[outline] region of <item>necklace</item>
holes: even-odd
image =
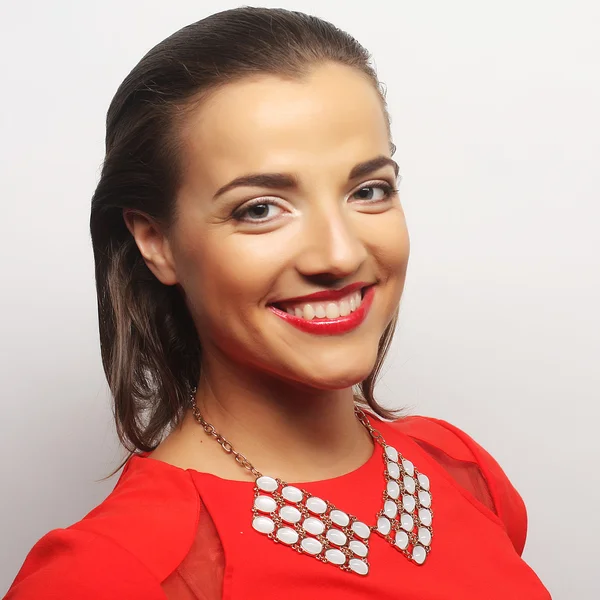
[[[280,479],[264,475],[257,470],[244,455],[236,451],[230,442],[216,431],[215,427],[204,420],[196,404],[194,388],[190,401],[194,417],[208,435],[212,437],[241,466],[255,477],[254,497],[252,509],[252,528],[275,542],[288,546],[300,553],[313,557],[320,561],[363,576],[368,574],[370,566],[368,561],[369,541],[372,532],[376,533],[412,562],[422,566],[430,550],[432,535],[432,518],[430,485],[429,478],[421,472],[395,448],[386,443],[381,433],[372,426],[366,415],[359,407],[355,407],[355,414],[362,425],[367,429],[374,441],[383,447],[385,489],[383,493],[383,506],[376,516],[376,524],[369,526],[354,516],[339,509],[331,503]]]

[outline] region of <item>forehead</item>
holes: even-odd
[[[338,64],[327,64],[314,68],[306,78],[292,80],[269,75],[257,76],[226,85],[210,95],[207,100],[192,113],[183,132],[187,157],[188,175],[193,178],[201,178],[204,186],[220,186],[227,180],[251,172],[270,171],[292,172],[300,175],[335,169],[345,170],[345,176],[350,165],[389,152],[389,135],[380,97],[372,82],[358,70]]]

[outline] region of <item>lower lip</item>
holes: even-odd
[[[358,309],[346,316],[342,316],[335,319],[317,318],[310,320],[303,319],[290,314],[272,305],[268,307],[275,315],[302,331],[313,334],[322,335],[334,335],[346,333],[355,329],[365,320],[372,303],[374,295],[374,286],[370,286],[365,289],[364,296]]]

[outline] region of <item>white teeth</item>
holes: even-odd
[[[285,309],[287,313],[303,319],[310,320],[317,318],[323,318],[334,319],[340,316],[346,316],[355,311],[360,305],[362,301],[360,289],[359,290],[335,302],[332,301],[324,303],[306,303],[301,305],[289,306]]]
[[[337,303],[332,302],[332,303],[327,304],[326,311],[326,317],[330,319],[334,319],[339,317],[340,315],[340,309]],[[306,309],[310,307],[308,304],[305,308],[305,316],[306,314]]]
[[[343,300],[340,304],[340,316],[347,316],[351,312],[350,308],[350,304],[348,300]]]

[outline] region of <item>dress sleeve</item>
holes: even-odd
[[[167,600],[160,585],[142,563],[126,550],[112,541],[97,534],[73,529],[56,529],[43,536],[30,551],[4,600],[57,600],[74,599],[99,600]]]
[[[527,514],[524,502],[496,460],[481,446],[468,435],[457,427],[445,421],[428,417],[414,417],[401,419],[395,423],[401,430],[412,438],[442,466],[462,488],[466,490],[494,512],[501,520],[517,552],[521,555],[525,545],[527,530]]]

